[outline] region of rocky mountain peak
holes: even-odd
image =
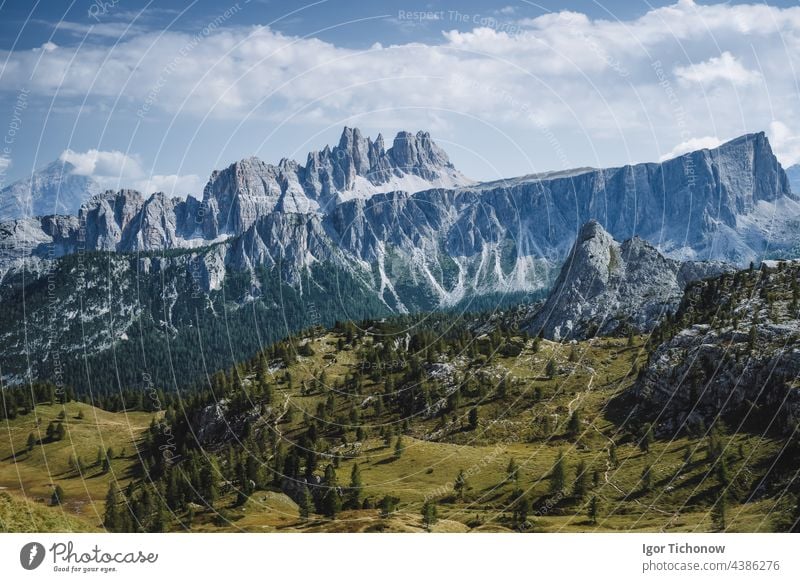
[[[24,179],[11,184],[0,191],[0,220],[16,219],[26,216],[31,217],[57,214],[64,215],[76,215],[83,202],[92,196],[101,192],[101,186],[90,176],[79,175],[75,173],[76,167],[68,161],[58,159]]]
[[[730,268],[721,263],[707,262],[688,262],[688,269],[681,262],[664,257],[652,244],[638,237],[634,237],[620,244],[595,220],[590,220],[580,228],[575,243],[545,304],[533,317],[530,329],[550,339],[560,340],[618,333],[631,329],[640,332],[650,331],[666,313],[677,308],[685,286],[688,282],[720,273]]]

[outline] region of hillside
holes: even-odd
[[[360,332],[354,325],[295,337],[212,381],[213,391],[196,396],[177,414],[171,432],[177,444],[176,463],[163,462],[156,437],[144,462],[166,496],[158,515],[174,514],[162,524],[167,529],[213,531],[421,531],[424,502],[435,501],[439,527],[444,531],[768,531],[790,528],[796,500],[780,486],[798,456],[782,437],[743,432],[731,435],[721,423],[705,433],[684,434],[670,440],[655,439],[652,429],[619,403],[628,395],[646,355],[642,338],[593,340],[564,345],[499,330],[490,336],[474,336],[457,322],[438,315],[423,323],[404,320],[365,322]],[[143,482],[124,497],[135,504],[150,494],[150,486]],[[118,527],[127,530],[126,518],[114,515]],[[726,460],[723,476],[718,470],[720,455]]]
[[[63,404],[38,404],[33,411],[18,410],[15,416],[3,422],[0,440],[0,495],[5,495],[0,501],[0,521],[8,531],[93,531],[101,528],[106,493],[111,482],[118,482],[122,488],[137,475],[137,452],[143,436],[155,415],[143,412],[111,413],[87,404],[73,401]],[[59,423],[64,427],[63,437],[48,436],[50,426],[57,427]],[[54,505],[52,498],[56,485],[64,491],[60,505]]]

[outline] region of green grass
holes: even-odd
[[[116,480],[123,488],[131,478],[136,461],[136,444],[153,417],[150,413],[134,412],[110,413],[83,403],[71,402],[65,405],[37,405],[35,411],[0,424],[0,488],[21,498],[27,503],[37,507],[49,505],[54,487],[60,485],[65,493],[63,506],[52,510],[66,513],[87,524],[89,528],[99,527],[102,521],[104,499],[111,481]],[[57,421],[63,411],[66,435],[62,441],[49,442],[46,436],[47,425],[52,421]],[[104,473],[102,467],[95,464],[98,448],[113,449],[114,454],[109,472]],[[79,471],[70,461],[71,457],[81,459],[85,469]],[[28,434],[33,434],[36,442],[30,452],[27,446]],[[77,418],[82,410],[83,419]]]

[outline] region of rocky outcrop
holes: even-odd
[[[574,245],[546,302],[534,316],[527,327],[532,332],[553,340],[574,339],[632,331],[639,333],[651,331],[664,315],[675,310],[680,302],[685,286],[692,281],[708,277],[730,269],[721,263],[705,262],[681,262],[664,257],[656,248],[643,239],[636,237],[619,244],[597,221],[591,220],[580,229]]]
[[[722,417],[735,426],[766,431],[788,432],[794,430],[800,420],[800,310],[800,263],[791,263],[753,271],[743,271],[696,283],[688,287],[676,317],[664,325],[656,336],[665,339],[652,353],[633,390],[642,414],[656,423],[659,431],[666,434],[706,427],[717,417]]]

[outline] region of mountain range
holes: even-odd
[[[623,321],[641,331],[652,325],[652,315],[674,307],[686,282],[718,270],[720,261],[740,266],[797,248],[800,204],[764,133],[744,135],[713,149],[699,150],[668,161],[602,169],[584,168],[489,182],[473,182],[457,170],[427,132],[399,132],[387,150],[381,136],[366,139],[358,129],[345,128],[338,145],[308,154],[305,165],[286,159],[273,166],[251,157],[212,173],[201,198],[171,199],[160,192],[147,196],[132,190],[109,191],[91,196],[74,215],[29,216],[0,223],[0,302],[14,306],[2,317],[3,374],[11,381],[26,373],[53,367],[68,354],[124,349],[140,355],[158,349],[158,359],[206,347],[225,362],[210,362],[211,368],[246,357],[265,342],[306,326],[352,318],[465,306],[487,297],[520,301],[548,290],[561,272],[556,288],[572,290],[563,297],[581,298],[582,281],[599,281],[616,295],[654,294],[632,308],[633,316],[609,318],[608,332]],[[535,322],[554,338],[592,331],[552,296],[547,308],[561,315],[558,323]],[[602,262],[576,260],[575,241],[599,240],[604,253]],[[607,293],[584,312],[596,318],[600,304],[613,305]],[[124,344],[134,332],[149,345]],[[53,309],[50,285],[58,289],[59,307]],[[211,336],[198,338],[198,328]]]

